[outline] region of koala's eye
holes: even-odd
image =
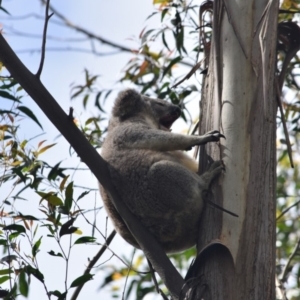
[[[159,102],[155,102],[156,105],[161,106],[165,106],[165,104]]]

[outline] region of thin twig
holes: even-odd
[[[287,275],[289,271],[289,269],[291,262],[297,253],[297,252],[299,249],[300,243],[300,239],[299,239],[296,245],[293,250],[293,251],[289,257],[287,262],[282,273],[281,279],[280,281],[284,283],[287,279]]]
[[[152,265],[150,261],[147,258],[147,260],[149,267],[151,275],[152,278],[155,286],[156,292],[161,295],[164,300],[169,300],[167,296],[164,293],[159,287],[159,285],[155,276],[155,270],[154,270]]]
[[[103,53],[95,51],[96,50],[91,50],[83,48],[71,47],[68,46],[68,47],[61,48],[63,47],[49,47],[47,48],[47,52],[74,52],[85,53],[95,55],[100,57],[101,56],[109,56],[116,55],[120,53],[120,51],[112,51]],[[33,48],[31,49],[26,49],[18,50],[18,54],[23,53],[30,53],[30,54],[34,53],[38,53],[42,51],[41,48]],[[10,78],[12,77],[7,77]]]
[[[202,63],[204,60],[203,58],[202,60],[195,64],[185,77],[171,87],[171,89],[175,88],[176,87],[186,80],[190,78],[200,67]]]
[[[137,49],[133,49],[129,47],[124,46],[108,40],[95,34],[88,30],[73,23],[57,10],[51,5],[49,5],[50,10],[54,13],[56,17],[63,21],[66,26],[75,30],[76,31],[81,33],[87,36],[88,38],[96,40],[102,43],[118,49],[121,51],[126,52],[140,54],[146,56],[147,56],[145,53],[141,52]],[[195,66],[194,65],[190,63],[185,61],[181,61],[180,63],[181,65],[185,65],[191,67]],[[46,0],[41,0],[42,4],[46,4]]]
[[[127,283],[130,271],[131,270],[134,257],[136,250],[136,248],[134,248],[133,254],[131,260],[127,273],[124,286],[122,296],[122,300],[127,300],[124,297]]]
[[[283,211],[276,219],[277,222],[285,213],[286,213],[292,208],[296,206],[300,203],[300,200],[296,202],[295,203],[288,207],[284,210]]]
[[[12,274],[13,272],[11,265],[12,263],[10,259],[11,259],[10,248],[11,248],[11,244],[9,244],[9,246],[7,248],[9,260],[8,262],[9,268],[9,270]],[[12,279],[10,275],[9,277],[10,291],[12,291]],[[6,233],[6,241],[10,241],[7,230]]]
[[[86,269],[83,274],[84,275],[90,274],[91,269],[92,269],[97,262],[105,251],[115,236],[116,232],[117,231],[113,230],[107,239],[105,245],[102,246],[98,252],[94,257],[89,263]],[[80,284],[82,285],[77,286],[70,300],[76,300],[80,292],[84,285],[85,284]]]
[[[119,50],[127,52],[132,52],[134,51],[130,48],[126,47],[107,40],[99,36],[94,34],[86,29],[74,24],[61,13],[57,10],[51,5],[49,5],[50,10],[54,13],[56,17],[63,21],[66,26],[71,28],[85,35],[90,38],[95,39],[103,43],[119,49]],[[49,0],[41,0],[42,3],[46,5]]]
[[[292,150],[288,132],[284,114],[282,105],[281,100],[279,85],[278,81],[275,82],[276,88],[276,98],[277,102],[280,112],[285,137],[286,141],[288,154],[290,162],[292,168],[294,168],[293,160],[292,155]]]
[[[41,40],[43,36],[42,34],[35,34],[29,33],[25,31],[19,31],[12,27],[7,27],[6,25],[6,33],[11,36],[20,36],[28,38],[36,39]],[[47,40],[52,40],[60,42],[76,43],[85,42],[89,40],[89,38],[88,37],[78,38],[70,38],[66,37],[66,38],[61,37],[47,34]],[[51,23],[54,24],[56,23],[52,21]],[[62,26],[62,24],[59,25]]]
[[[153,280],[155,288],[158,294],[159,294],[159,286],[155,276],[155,272],[150,261],[147,258],[148,265],[150,270],[151,276]]]
[[[278,276],[276,276],[275,279],[276,295],[277,298],[275,299],[288,300],[286,296],[285,289],[283,285],[278,278]]]
[[[30,237],[26,232],[25,234],[29,243],[31,249],[33,249],[34,246],[33,241],[33,237],[32,226],[30,226]],[[51,300],[51,295],[49,293],[48,289],[46,285],[45,280],[43,280],[42,283],[44,287],[48,300]],[[34,266],[38,271],[40,270],[39,265],[37,259],[37,257],[35,256],[32,261],[32,262]],[[15,252],[18,253],[18,250],[17,252],[15,248]],[[29,263],[28,265],[30,265]]]
[[[95,224],[92,224],[86,216],[84,214],[88,211],[82,211],[80,208],[80,207],[76,201],[75,200],[75,205],[77,206],[80,211],[81,212],[79,212],[86,222],[91,226],[92,226],[93,230],[96,230],[106,241],[107,233],[107,224],[106,226],[105,235],[99,230]],[[127,268],[129,267],[127,263],[118,255],[109,247],[107,245],[107,248],[113,255],[114,256],[122,262]],[[139,274],[146,274],[150,272],[143,272],[133,269],[132,270]],[[97,210],[93,209],[89,211],[95,211]]]
[[[47,29],[49,21],[53,13],[49,15],[49,10],[50,0],[47,0],[46,3],[45,16],[45,20],[43,32],[43,36],[41,54],[41,58],[39,68],[36,74],[37,78],[40,78],[42,71],[45,59],[45,55],[47,35]]]

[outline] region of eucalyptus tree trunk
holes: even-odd
[[[266,0],[216,0],[214,4],[213,31],[208,70],[203,86],[201,106],[200,127],[200,134],[218,128],[227,138],[218,145],[210,144],[200,150],[200,172],[206,169],[209,155],[215,160],[222,159],[227,170],[214,186],[209,199],[226,209],[235,213],[240,217],[234,217],[207,204],[201,220],[198,244],[198,256],[196,264],[199,281],[197,285],[197,296],[192,299],[216,300],[220,299],[249,300],[275,300],[275,214],[276,154],[275,150],[276,130],[276,80],[275,71],[276,57],[278,1]]]

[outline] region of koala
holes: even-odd
[[[114,185],[122,199],[129,209],[139,220],[155,237],[163,247],[167,254],[177,252],[190,248],[195,245],[197,238],[198,224],[204,205],[204,197],[208,190],[212,180],[222,172],[223,166],[221,161],[214,162],[206,173],[200,176],[196,174],[198,167],[197,162],[182,151],[197,145],[202,145],[208,142],[217,141],[224,136],[217,131],[211,131],[202,136],[192,136],[181,134],[171,133],[170,128],[173,123],[181,114],[180,108],[164,100],[146,97],[131,89],[127,89],[119,94],[114,104],[106,138],[103,144],[101,152],[102,157],[108,162],[110,175]],[[130,244],[137,248],[139,246],[115,208],[105,189],[100,184],[100,192],[107,212],[112,221],[117,232]]]

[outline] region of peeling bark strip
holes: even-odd
[[[200,165],[205,171],[208,154],[215,160],[222,158],[226,167],[226,172],[215,188],[210,200],[239,215],[239,218],[235,218],[218,210],[206,207],[200,225],[198,245],[199,262],[196,267],[200,282],[198,288],[203,294],[202,298],[215,300],[232,299],[271,300],[275,299],[275,216],[276,154],[275,150],[276,134],[276,113],[275,66],[276,58],[278,1],[257,0],[245,1],[216,0],[214,4],[214,25],[208,73],[203,85],[203,98],[201,102],[200,133],[219,128],[226,137],[221,146],[207,145],[205,149],[201,149],[202,155]]]

